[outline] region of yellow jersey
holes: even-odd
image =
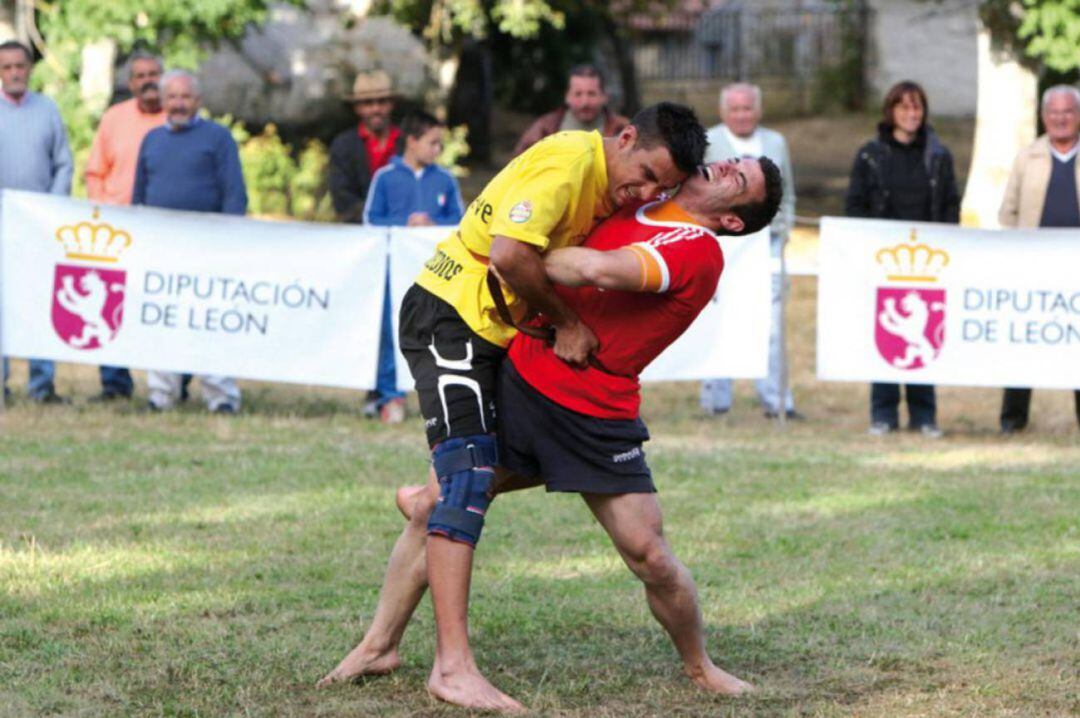
[[[490,181],[481,194],[468,207],[457,229],[441,243],[416,280],[416,284],[453,306],[463,320],[477,335],[499,346],[507,346],[517,330],[500,320],[486,282],[491,244],[494,236],[500,235],[536,246],[541,251],[580,244],[598,221],[613,211],[607,194],[608,182],[602,137],[598,132],[568,131],[550,135],[513,160]],[[504,296],[515,320],[520,320],[527,310],[523,302],[504,286]]]

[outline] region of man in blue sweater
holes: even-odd
[[[137,162],[132,204],[191,211],[244,215],[247,208],[247,196],[237,146],[228,129],[198,115],[201,100],[197,79],[185,70],[165,73],[161,82],[162,103],[166,114],[166,124],[149,132],[141,144]],[[200,377],[204,399],[210,412],[231,414],[240,410],[240,389],[232,378],[205,375]],[[152,410],[171,409],[180,397],[182,375],[178,373],[148,371],[149,405]]]
[[[365,224],[380,226],[415,226],[456,225],[462,218],[463,206],[457,181],[449,171],[437,165],[436,161],[442,150],[445,127],[434,116],[418,110],[406,118],[401,127],[405,140],[404,151],[375,173],[365,205],[363,219]],[[392,309],[388,269],[379,353],[379,369],[376,384],[376,403],[381,419],[386,423],[400,423],[405,417],[404,395],[397,390]]]
[[[73,164],[65,128],[54,101],[27,89],[34,61],[30,50],[19,42],[9,41],[0,44],[0,156],[0,189],[13,189],[64,195],[70,194]],[[63,401],[55,392],[54,383],[55,366],[52,361],[30,359],[28,393],[31,398],[42,403],[59,403]],[[3,358],[4,393],[9,394],[6,385],[9,372],[8,360]]]

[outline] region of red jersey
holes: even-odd
[[[688,328],[714,295],[724,264],[719,238],[671,201],[624,208],[603,222],[589,236],[582,246],[603,251],[627,247],[638,253],[650,291],[635,292],[604,290],[593,287],[555,287],[557,291],[599,339],[598,365],[577,370],[556,357],[552,347],[541,340],[519,333],[510,344],[508,357],[523,379],[536,390],[561,406],[586,415],[607,419],[637,419],[640,405],[639,373]]]

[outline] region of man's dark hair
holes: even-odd
[[[11,40],[0,43],[0,51],[18,50],[22,51],[28,62],[32,64],[34,61],[33,55],[30,49],[22,43],[15,40]]]
[[[605,90],[605,82],[604,77],[600,70],[595,66],[590,64],[580,64],[572,67],[569,72],[568,78],[578,77],[593,78],[597,79],[601,90]]]
[[[884,125],[890,129],[894,127],[893,111],[896,105],[900,104],[906,96],[913,95],[918,97],[923,109],[922,127],[927,123],[929,116],[929,108],[927,98],[924,90],[917,82],[905,80],[894,84],[885,95],[882,108],[882,117]]]
[[[402,123],[402,131],[406,137],[418,139],[434,127],[440,127],[444,125],[435,117],[429,113],[422,110],[416,110],[409,113],[404,119]]]
[[[765,190],[765,195],[763,199],[736,206],[730,209],[744,222],[743,230],[732,234],[739,235],[746,235],[754,233],[768,226],[778,212],[783,195],[782,178],[780,170],[772,160],[762,155],[757,160],[764,176]]]
[[[639,111],[630,122],[637,130],[638,136],[636,146],[646,149],[651,149],[661,144],[665,145],[669,150],[676,167],[686,174],[692,174],[702,162],[707,143],[705,131],[691,108],[674,103],[662,102]]]

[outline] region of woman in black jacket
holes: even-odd
[[[845,215],[852,217],[873,218],[958,224],[959,220],[960,198],[955,179],[952,157],[927,122],[928,108],[925,92],[916,82],[904,81],[893,86],[884,98],[882,122],[878,126],[878,136],[860,148],[856,156],[845,201]],[[897,430],[899,425],[900,384],[874,383],[871,387],[871,435],[883,435]],[[943,435],[936,422],[936,402],[933,385],[908,384],[906,390],[910,428],[935,439]]]

